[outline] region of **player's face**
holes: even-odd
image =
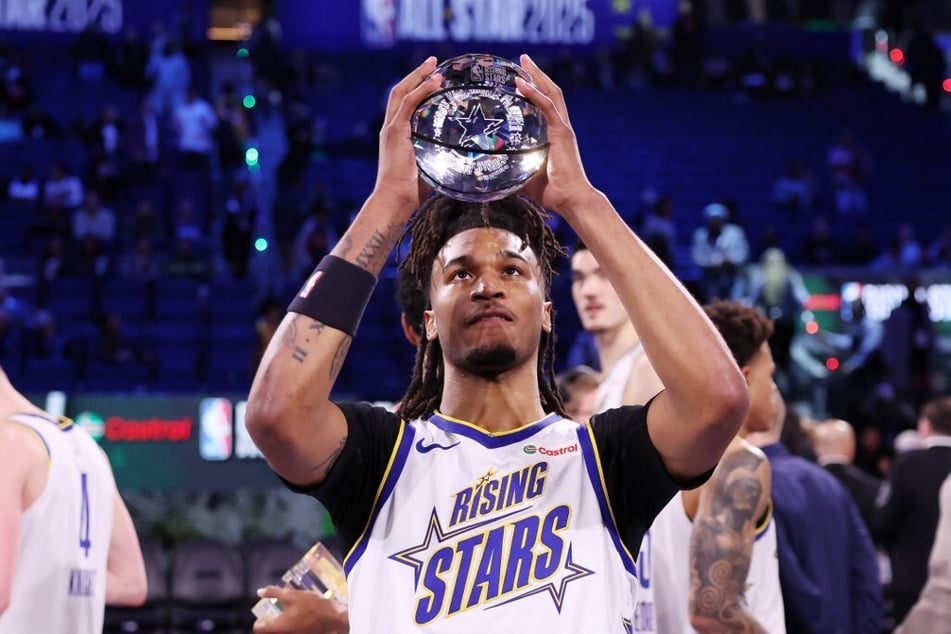
[[[572,295],[582,326],[586,331],[596,334],[614,331],[622,327],[630,319],[613,287],[590,251],[585,249],[574,254],[571,260],[572,288]]]
[[[764,342],[754,355],[744,370],[749,387],[750,405],[745,426],[747,432],[768,431],[773,414],[773,394],[778,389],[774,381],[775,364],[768,344]]]
[[[511,232],[494,228],[477,228],[464,231],[450,238],[438,253],[433,265],[431,288],[431,310],[425,313],[426,336],[431,340],[439,338],[446,362],[479,375],[495,375],[537,358],[541,332],[551,331],[551,304],[544,299],[544,285],[536,255]]]

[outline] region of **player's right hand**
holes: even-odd
[[[417,208],[425,199],[428,190],[420,187],[421,180],[417,170],[411,136],[411,117],[417,106],[442,85],[442,75],[431,75],[437,64],[436,57],[429,57],[393,87],[390,92],[383,124],[380,131],[378,168],[374,194],[390,197],[398,208]]]
[[[277,616],[266,618],[260,618],[253,624],[253,633],[258,634],[347,634],[349,630],[349,622],[346,608],[339,602],[315,592],[286,587],[268,586],[259,590],[257,594],[262,598],[275,598],[283,604],[283,611]]]

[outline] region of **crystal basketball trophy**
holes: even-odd
[[[281,585],[301,590],[311,591],[320,594],[327,599],[334,599],[341,611],[345,610],[348,602],[348,591],[344,569],[332,554],[321,542],[316,542],[303,557],[282,576]],[[279,600],[269,597],[260,599],[252,608],[252,612],[257,618],[267,620],[276,616],[283,611],[283,606]]]
[[[520,189],[543,166],[548,150],[547,125],[540,111],[516,90],[515,78],[519,77],[531,84],[531,79],[522,68],[510,60],[487,54],[467,54],[450,59],[438,66],[434,72],[443,74],[443,86],[417,107],[412,117],[412,136],[418,168],[424,180],[440,193],[456,199],[476,202],[500,199]]]

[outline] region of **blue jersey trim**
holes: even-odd
[[[636,578],[637,574],[636,561],[621,539],[606,490],[601,471],[600,459],[592,436],[593,432],[590,423],[578,429],[578,437],[587,472],[598,502],[604,524],[619,555],[625,570]]]
[[[499,448],[523,441],[533,436],[542,429],[563,419],[557,414],[548,414],[542,419],[510,431],[493,433],[469,422],[453,418],[436,411],[428,420],[437,428],[448,433],[460,435],[470,439],[487,448]]]
[[[400,436],[384,476],[368,522],[363,532],[346,557],[343,564],[345,572],[348,576],[360,557],[366,549],[369,536],[382,507],[393,491],[412,448],[415,437],[415,430],[404,422],[401,426]]]

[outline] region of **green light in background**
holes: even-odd
[[[262,237],[258,237],[254,242],[254,246],[255,250],[259,252],[263,252],[267,250],[268,246],[268,241]]]
[[[249,56],[249,52],[247,48],[243,47],[237,49],[236,53],[236,57],[241,58],[248,58]]]
[[[245,158],[246,164],[250,167],[254,167],[258,165],[259,153],[257,148],[252,147],[248,147],[245,153]]]
[[[242,102],[244,107],[247,109],[253,109],[256,103],[256,100],[254,96],[249,94],[244,97]]]

